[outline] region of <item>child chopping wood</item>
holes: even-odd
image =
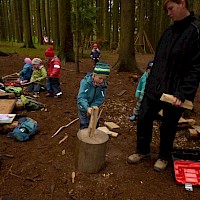
[[[93,73],[89,73],[81,80],[77,100],[78,108],[78,112],[80,123],[80,129],[88,128],[91,114],[93,105],[94,106],[98,106],[99,107],[104,102],[106,94],[107,87],[107,83],[106,80],[110,73],[110,66],[106,63],[102,62],[98,62],[95,67]]]
[[[144,73],[140,79],[140,80],[137,87],[135,95],[137,99],[138,100],[136,105],[134,109],[133,110],[133,114],[130,118],[130,121],[135,121],[139,111],[142,99],[143,99],[146,82],[146,78],[147,79],[151,69],[153,65],[153,61],[149,61],[147,65],[146,71]]]

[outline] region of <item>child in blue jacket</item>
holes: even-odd
[[[149,61],[147,65],[146,71],[144,73],[140,79],[140,80],[137,87],[135,95],[138,100],[138,101],[134,109],[133,110],[133,114],[130,118],[130,121],[135,121],[139,111],[142,99],[143,99],[144,93],[146,82],[147,79],[151,69],[153,65],[153,61]]]
[[[32,74],[32,66],[33,68],[32,62],[30,58],[25,58],[24,61],[24,65],[22,70],[18,73],[19,77],[16,82],[20,83],[21,84],[28,82],[29,82]]]
[[[87,73],[87,75],[81,80],[80,84],[80,88],[78,94],[77,100],[78,108],[78,112],[80,123],[80,129],[88,128],[93,105],[94,106],[98,106],[102,105],[105,99],[106,94],[107,86],[106,78],[109,76],[110,72],[110,66],[107,64],[102,62],[98,62],[95,67],[93,73]]]

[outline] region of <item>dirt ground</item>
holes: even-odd
[[[200,188],[196,185],[193,192],[189,192],[184,189],[184,185],[180,185],[176,184],[172,163],[165,172],[159,173],[154,171],[153,167],[158,155],[159,138],[158,121],[154,125],[154,131],[152,145],[152,159],[136,165],[130,165],[126,163],[127,156],[134,152],[136,137],[136,122],[129,122],[129,117],[136,102],[134,95],[137,84],[132,81],[130,77],[130,73],[118,73],[112,70],[108,82],[108,88],[107,95],[100,121],[100,125],[103,125],[104,121],[112,121],[120,126],[118,138],[110,137],[107,145],[106,162],[105,166],[99,173],[93,174],[85,174],[80,172],[75,169],[75,148],[79,126],[78,122],[61,131],[55,138],[50,137],[57,131],[60,126],[67,124],[78,117],[76,101],[80,81],[88,71],[92,70],[91,60],[87,59],[81,59],[80,66],[81,74],[75,73],[75,63],[67,63],[63,68],[61,77],[63,97],[59,99],[49,98],[45,97],[45,93],[41,93],[38,100],[47,105],[48,112],[42,111],[29,112],[23,111],[13,111],[17,113],[25,115],[34,119],[39,123],[40,130],[38,134],[29,141],[25,142],[18,142],[11,138],[7,138],[5,134],[0,134],[0,150],[1,154],[10,154],[15,156],[12,158],[3,157],[0,172],[0,196],[11,196],[15,200],[63,200],[68,199],[81,200],[102,199],[109,200],[113,199],[126,200],[159,200],[157,199],[167,200],[171,199],[178,200],[197,200],[200,196]],[[20,70],[23,65],[23,59],[25,58],[15,55],[8,57],[0,57],[0,77]],[[178,130],[175,142],[175,147],[186,149],[195,149],[200,150],[200,141],[188,141],[185,136],[186,129]],[[194,104],[195,108],[193,113],[188,117],[196,120],[197,125],[200,125],[200,94],[198,91]],[[142,55],[140,54],[136,56],[139,67],[145,68],[147,61],[151,59],[154,55]],[[104,60],[112,66],[117,59],[117,55],[113,55]],[[69,135],[68,139],[61,144],[58,142],[65,136],[65,132]],[[72,172],[76,173],[75,181],[73,184],[71,177]],[[118,94],[123,90],[127,90],[124,94],[120,96]],[[66,154],[61,155],[64,149]]]

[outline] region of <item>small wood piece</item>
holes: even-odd
[[[116,95],[121,96],[126,92],[126,91],[127,90],[123,90],[118,94]]]
[[[187,121],[185,122],[192,126],[193,125],[197,124],[195,123],[197,122],[193,119],[184,119]]]
[[[118,135],[118,133],[117,132],[109,131],[109,134],[113,137],[117,137]]]
[[[200,132],[200,126],[194,125],[191,127],[194,128],[199,134]]]
[[[102,131],[103,132],[107,134],[109,134],[110,131],[109,130],[106,126],[102,127],[98,127],[97,129]]]
[[[12,111],[15,105],[16,101],[16,99],[0,99],[0,114],[10,114]]]
[[[192,139],[196,140],[194,139],[200,139],[200,135],[197,130],[193,129],[188,129],[188,131],[186,133],[186,138],[190,140],[190,139],[194,140]]]
[[[178,122],[179,124],[183,123],[187,123],[187,121],[182,117],[181,117]]]
[[[106,127],[98,127],[98,130],[100,130],[108,135],[109,135],[113,137],[117,137],[118,135],[118,133],[116,132],[111,131]]]
[[[74,183],[75,177],[75,172],[72,172],[72,183]]]
[[[94,135],[95,129],[96,131],[97,120],[99,109],[97,106],[93,106],[92,109],[92,110],[89,126],[89,137],[93,137]]]
[[[108,130],[112,130],[115,129],[120,128],[118,125],[113,122],[104,122],[104,125],[110,129]]]
[[[173,104],[173,95],[163,93],[160,99],[162,101],[167,102]],[[191,101],[187,100],[186,100],[182,103],[181,107],[191,110],[193,109],[193,103]]]
[[[62,137],[64,138],[60,140],[59,143],[60,144],[65,141],[68,137],[68,135],[67,133],[65,137]]]

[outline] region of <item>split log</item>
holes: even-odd
[[[116,123],[112,122],[104,122],[104,125],[110,129],[108,130],[111,130],[120,128]]]
[[[185,135],[188,140],[199,140],[200,139],[200,135],[196,129],[188,129],[188,130]]]
[[[167,102],[173,104],[173,97],[174,99],[173,95],[163,93],[160,99],[162,101]],[[187,100],[185,100],[181,105],[181,107],[191,110],[193,109],[193,103],[191,101]]]

